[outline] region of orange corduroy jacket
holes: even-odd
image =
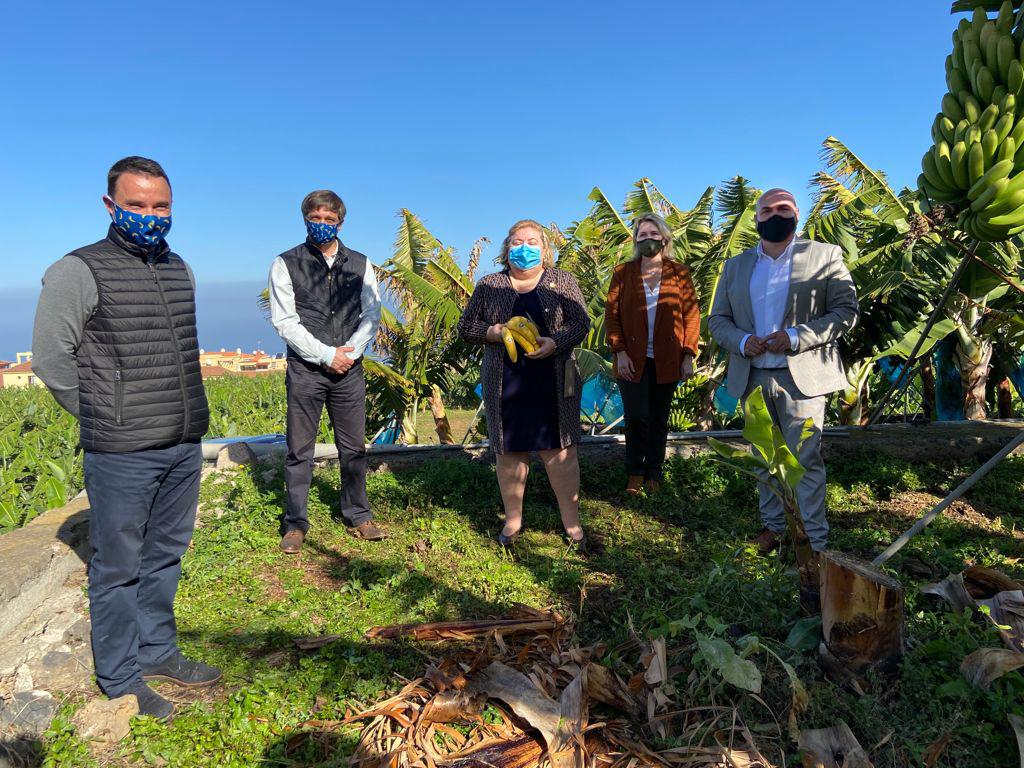
[[[654,341],[654,356],[657,383],[669,383],[681,380],[681,364],[684,351],[697,355],[700,330],[700,309],[688,268],[684,264],[666,259],[663,263],[661,283],[655,318]],[[640,260],[634,259],[617,266],[611,280],[606,303],[605,332],[612,353],[625,351],[633,364],[636,381],[642,376],[647,357],[648,323]]]

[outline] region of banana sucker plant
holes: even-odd
[[[737,471],[750,476],[769,490],[781,503],[795,551],[800,587],[801,604],[808,613],[817,613],[818,579],[818,561],[813,551],[805,529],[796,490],[805,473],[794,452],[789,448],[781,431],[774,423],[759,386],[752,391],[743,404],[745,421],[742,435],[754,450],[735,447],[712,437],[708,437],[708,442],[720,461]],[[807,439],[813,435],[815,426],[809,417],[804,423],[796,449],[797,454]]]

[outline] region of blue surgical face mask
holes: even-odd
[[[111,216],[114,227],[128,240],[136,245],[149,248],[160,245],[164,240],[171,227],[172,220],[170,216],[145,215],[123,209],[115,201],[111,200],[114,210]]]
[[[542,257],[542,252],[540,247],[532,246],[527,244],[523,244],[512,248],[508,251],[508,260],[511,265],[523,270],[527,270],[535,267],[541,264]]]
[[[308,221],[307,219],[306,224],[307,232],[311,241],[317,245],[324,245],[336,238],[340,224],[332,224]]]

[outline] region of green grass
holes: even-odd
[[[872,756],[876,766],[919,766],[926,746],[947,731],[953,738],[939,766],[1009,766],[1018,759],[1004,717],[1010,710],[1024,714],[1024,675],[1009,673],[987,693],[968,688],[957,672],[963,656],[980,646],[1000,644],[992,631],[955,616],[917,591],[921,583],[974,562],[995,566],[1020,579],[1021,540],[1012,535],[1024,522],[1020,504],[1024,459],[1013,459],[975,490],[978,515],[941,518],[891,563],[907,588],[907,656],[899,674],[862,698],[843,692],[823,677],[811,651],[787,648],[786,637],[800,618],[791,566],[779,557],[760,558],[744,541],[757,531],[755,487],[707,457],[671,461],[662,494],[628,500],[620,493],[626,475],[614,469],[584,466],[583,521],[603,542],[604,551],[586,560],[566,553],[552,495],[539,469],[530,480],[525,513],[527,530],[513,559],[503,554],[492,540],[500,525],[500,500],[492,467],[464,462],[435,462],[401,474],[377,473],[369,480],[370,501],[393,537],[382,545],[354,540],[333,517],[338,485],[336,471],[318,470],[311,494],[312,531],[300,560],[277,553],[278,519],[284,500],[281,473],[239,472],[209,479],[203,486],[203,519],[185,561],[176,614],[185,652],[224,667],[224,688],[183,706],[170,726],[138,718],[126,744],[92,763],[66,723],[75,704],[69,703],[45,740],[47,766],[101,764],[217,766],[345,765],[358,737],[354,728],[307,740],[295,739],[297,725],[308,719],[330,720],[395,690],[426,667],[425,650],[408,643],[378,645],[362,639],[367,627],[389,623],[497,616],[516,602],[555,606],[576,619],[581,643],[627,639],[631,622],[641,634],[666,635],[670,648],[681,649],[677,682],[683,707],[736,700],[750,725],[773,723],[765,707],[721,680],[696,650],[697,642],[724,641],[747,650],[764,675],[763,700],[784,723],[791,692],[782,667],[756,648],[768,647],[791,664],[808,688],[811,703],[799,726],[822,727],[845,719],[866,749],[889,738]],[[833,467],[829,490],[836,548],[872,555],[910,523],[898,504],[907,491],[928,490],[942,496],[950,474],[874,456]],[[340,641],[315,652],[296,651],[296,637],[324,633],[341,635]]]

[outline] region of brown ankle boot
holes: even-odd
[[[280,549],[286,554],[299,554],[304,540],[304,533],[299,529],[291,529],[285,533],[280,542]]]
[[[644,486],[648,493],[657,493],[661,488],[661,484],[659,480],[652,478],[645,480]]]
[[[634,495],[639,493],[643,485],[644,478],[640,475],[630,475],[628,479],[627,485],[625,490],[627,494]]]
[[[778,549],[781,543],[781,536],[777,533],[766,528],[761,531],[761,532],[751,543],[757,546],[760,555],[765,556]]]

